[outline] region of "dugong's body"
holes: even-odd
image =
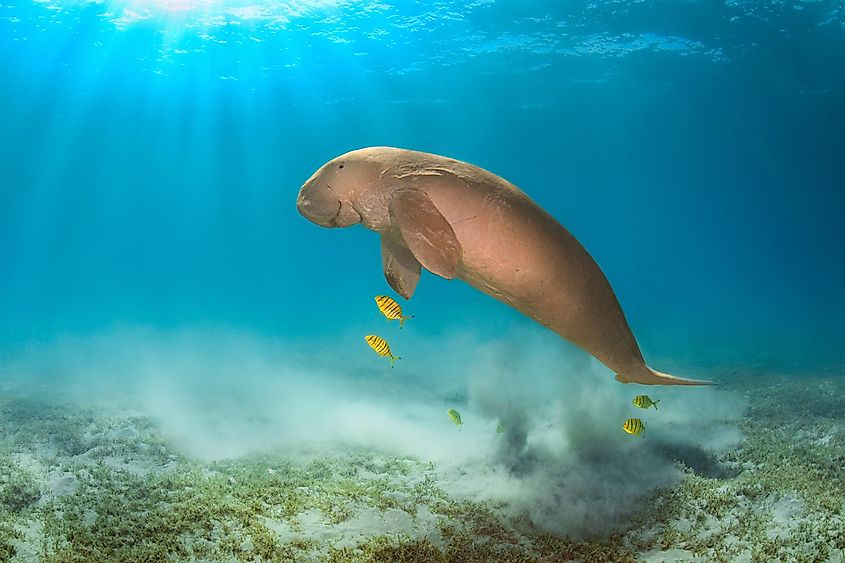
[[[297,204],[300,214],[324,227],[341,227],[359,223],[381,234],[383,266],[388,283],[407,300],[412,296],[420,275],[420,265],[443,278],[457,278],[513,307],[587,351],[615,372],[619,381],[645,384],[700,385],[708,382],[679,378],[648,369],[608,280],[584,247],[557,221],[513,184],[477,166],[437,155],[388,147],[373,147],[349,152],[326,163],[301,188]]]

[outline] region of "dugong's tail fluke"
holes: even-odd
[[[688,385],[692,386],[715,385],[714,381],[698,380],[682,378],[659,372],[644,365],[642,369],[632,373],[618,373],[615,378],[622,383],[636,383],[646,385]]]

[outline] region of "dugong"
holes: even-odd
[[[423,268],[446,279],[457,278],[516,309],[591,354],[613,371],[620,382],[659,385],[705,385],[711,382],[680,378],[648,368],[611,285],[593,258],[568,230],[512,183],[475,165],[438,155],[390,147],[372,147],[355,150],[332,159],[317,170],[300,189],[297,202],[298,213],[318,225],[331,228],[360,224],[380,234],[383,270],[389,286],[406,299],[411,299]]]

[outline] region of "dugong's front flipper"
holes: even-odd
[[[406,299],[410,299],[414,292],[421,275],[421,265],[412,254],[409,249],[400,243],[382,234],[381,240],[383,269],[385,277],[389,285],[400,295]]]
[[[436,207],[427,194],[421,190],[413,188],[395,190],[390,200],[389,207],[391,222],[398,227],[403,240],[417,261],[428,270],[446,279],[452,279],[455,275],[456,270],[461,257],[461,247],[453,229],[449,223]]]

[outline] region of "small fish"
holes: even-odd
[[[400,330],[403,326],[405,320],[413,318],[415,315],[405,316],[402,315],[401,306],[396,301],[390,297],[385,295],[377,295],[375,300],[379,309],[388,320],[400,320]]]
[[[643,423],[641,419],[631,418],[626,420],[622,427],[624,431],[630,434],[640,436],[638,435],[642,435],[645,429],[645,423]]]
[[[647,409],[651,406],[654,406],[655,410],[657,410],[657,404],[661,400],[653,401],[648,395],[639,395],[633,398],[632,403],[636,406],[643,409]]]
[[[394,367],[395,361],[402,358],[393,355],[387,342],[381,337],[374,335],[366,335],[364,338],[369,346],[377,353],[382,356],[389,357],[391,360],[391,367]]]
[[[504,433],[505,431],[505,427],[502,422],[500,422],[497,424],[496,431],[498,433]]]
[[[459,412],[454,409],[448,409],[447,413],[450,418],[453,422],[459,429],[462,425],[462,420]]]

